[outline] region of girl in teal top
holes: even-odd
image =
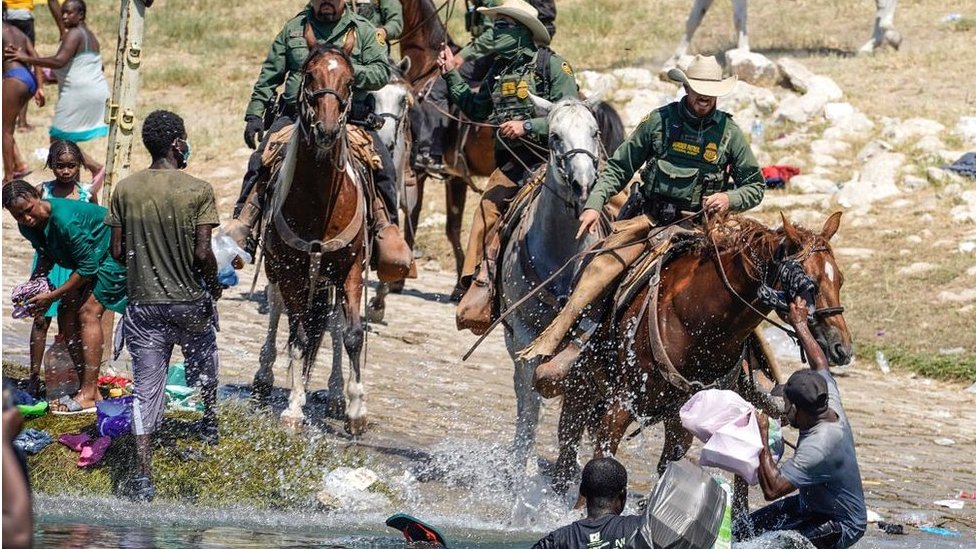
[[[56,413],[94,410],[95,401],[99,399],[97,380],[103,351],[104,337],[101,321],[105,308],[122,313],[126,304],[125,267],[114,260],[109,254],[110,228],[103,223],[107,209],[92,203],[60,198],[42,199],[39,191],[25,181],[15,180],[3,187],[2,204],[17,220],[20,231],[40,255],[32,277],[46,276],[55,264],[74,271],[65,283],[51,292],[39,295],[29,301],[42,313],[56,300],[62,299],[59,313],[72,356],[76,364],[84,365],[80,393],[52,405]]]
[[[61,198],[97,203],[94,185],[80,183],[80,174],[83,158],[80,148],[73,142],[58,139],[53,141],[50,147],[46,165],[53,172],[55,179],[42,183],[39,187],[42,199]],[[47,335],[52,319],[58,315],[59,301],[55,301],[44,314],[34,318],[30,338],[30,377],[26,391],[36,398],[39,388],[40,372],[47,341]],[[65,284],[73,271],[55,264],[48,273],[47,278],[55,288]],[[36,252],[32,269],[36,267],[41,255]]]

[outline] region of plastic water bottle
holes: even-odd
[[[762,142],[764,134],[764,124],[762,120],[757,117],[753,122],[751,126],[751,137],[753,143],[758,143]]]
[[[78,391],[79,387],[78,373],[69,352],[66,340],[62,335],[58,334],[54,342],[46,351],[43,359],[45,383],[48,401],[56,400],[62,396],[72,396]]]
[[[730,549],[732,545],[732,487],[723,477],[713,476],[714,480],[719,484],[726,494],[726,505],[718,535],[712,549]]]
[[[889,363],[882,351],[878,350],[876,353],[876,362],[878,366],[880,371],[884,374],[888,374],[890,372],[890,368]]]

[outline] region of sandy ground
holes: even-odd
[[[371,324],[368,336],[365,376],[371,430],[362,443],[405,457],[379,459],[389,465],[444,448],[445,440],[457,447],[493,445],[502,449],[512,439],[515,410],[511,363],[500,331],[492,334],[467,363],[459,359],[476,338],[454,331],[454,307],[446,300],[453,284],[453,275],[439,270],[433,262],[421,265],[420,278],[410,281],[405,293],[389,297],[385,323]],[[967,501],[965,510],[952,511],[934,506],[932,501],[956,497],[960,490],[976,491],[972,457],[976,444],[976,394],[966,392],[966,385],[933,381],[896,372],[884,375],[874,366],[860,362],[838,380],[854,430],[868,507],[889,519],[902,520],[910,513],[922,513],[933,521],[944,515],[965,521],[952,523],[974,541],[974,501]],[[249,383],[257,364],[266,318],[258,312],[258,303],[247,298],[253,267],[241,271],[242,283],[226,292],[220,302],[221,330],[219,337],[222,383]],[[631,471],[633,487],[640,492],[648,490],[661,441],[660,427],[623,444],[619,456]],[[13,284],[27,278],[32,253],[19,235],[9,215],[3,215],[3,295],[8,295]],[[3,299],[3,353],[5,359],[26,363],[28,323],[11,319],[9,300]],[[545,402],[537,452],[544,457],[555,458],[558,401]],[[331,354],[324,346],[312,382],[312,390],[325,388]],[[285,386],[286,353],[280,352],[276,371],[278,386]],[[952,439],[954,443],[946,447],[935,443],[935,439]],[[754,504],[761,503],[758,490],[751,491]],[[279,344],[285,340],[284,322]]]

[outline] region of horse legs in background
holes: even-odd
[[[344,297],[343,302],[346,322],[342,340],[350,361],[350,377],[346,380],[345,395],[347,404],[346,411],[346,431],[353,436],[359,436],[365,433],[367,426],[367,415],[364,385],[362,381],[361,360],[361,355],[364,339],[364,332],[359,311],[363,288],[363,266],[356,262],[350,270],[344,283],[343,293]]]
[[[369,301],[366,311],[366,317],[369,322],[382,322],[385,316],[385,300],[387,296],[393,289],[392,285],[397,283],[378,282],[375,294]],[[403,281],[398,281],[401,291]],[[412,242],[407,244],[412,248]]]
[[[702,22],[705,15],[711,6],[714,0],[695,0],[686,23],[685,34],[667,65],[674,65],[679,58],[687,54],[692,39],[696,31]],[[749,51],[749,46],[747,32],[747,22],[748,0],[733,0],[733,15],[737,36],[737,48]]]
[[[280,320],[284,307],[279,288],[276,283],[269,283],[267,290],[267,297],[269,309],[269,316],[268,329],[265,341],[261,349],[259,361],[260,366],[254,377],[252,384],[252,395],[260,402],[265,402],[269,395],[274,383],[273,367],[276,359],[277,350],[276,345],[277,333]]]
[[[464,262],[464,247],[461,241],[461,228],[466,199],[467,185],[463,179],[456,177],[450,177],[445,181],[446,199],[446,222],[445,231],[453,250],[456,264],[457,282],[451,297],[451,301],[459,301],[465,290],[460,283],[460,276]]]
[[[568,390],[564,393],[558,426],[559,453],[552,476],[552,487],[558,494],[566,494],[580,472],[578,457],[579,447],[584,429],[588,426],[590,417],[593,413],[594,400],[584,384],[576,383],[567,385]]]

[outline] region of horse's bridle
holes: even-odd
[[[787,255],[786,239],[782,238],[774,253],[773,264],[775,268],[765,271],[762,283],[772,288],[783,281],[783,272],[782,265],[788,261],[793,261],[800,267],[802,275],[807,277],[813,286],[813,298],[820,292],[815,280],[802,270],[802,263],[816,253],[830,253],[829,247],[823,246],[813,246],[807,249],[802,249],[794,255]],[[815,299],[808,304],[810,318],[821,321],[827,317],[843,313],[846,309],[841,305],[829,307],[816,308]],[[770,280],[770,272],[774,275]]]
[[[311,91],[307,91],[310,81],[310,75],[306,72],[299,89],[298,103],[299,107],[299,115],[303,122],[307,123],[311,129],[312,137],[317,144],[323,144],[324,138],[324,131],[320,122],[314,115],[313,103],[323,96],[334,96],[339,104],[340,114],[336,122],[340,128],[344,128],[350,111],[352,92],[352,83],[351,79],[345,97],[336,89],[328,87],[322,87]],[[304,124],[299,124],[306,140],[309,136]]]

